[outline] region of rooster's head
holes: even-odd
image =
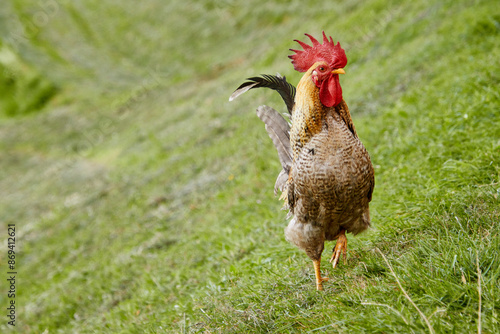
[[[323,44],[319,43],[315,38],[308,34],[304,34],[309,37],[312,43],[312,46],[298,40],[294,40],[299,43],[304,50],[289,49],[296,53],[289,56],[292,60],[295,70],[302,72],[306,72],[311,69],[311,78],[314,83],[319,89],[319,96],[321,103],[327,107],[337,106],[342,100],[342,90],[339,82],[339,78],[338,74],[345,74],[343,69],[347,63],[345,52],[341,47],[340,43],[334,44],[332,37],[329,40],[323,31]]]

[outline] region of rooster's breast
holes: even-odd
[[[344,228],[349,232],[357,233],[367,228],[369,224],[368,208],[370,188],[373,182],[373,168],[368,153],[361,142],[347,127],[344,123],[329,116],[326,121],[322,131],[311,138],[303,147],[295,160],[292,170],[292,175],[295,203],[294,215],[298,220],[322,226],[326,233],[326,240],[331,239],[337,234],[340,227]]]

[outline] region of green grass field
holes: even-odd
[[[1,332],[38,333],[472,333],[500,333],[500,8],[497,1],[416,0],[412,1],[220,1],[204,0],[195,2],[150,0],[137,2],[36,0],[7,1],[0,7],[0,241],[0,282]],[[285,241],[283,230],[287,223],[281,202],[273,194],[274,181],[281,168],[273,146],[254,110],[263,104],[286,110],[277,93],[264,90],[250,91],[231,103],[227,98],[245,78],[263,73],[284,75],[296,85],[302,74],[294,71],[287,56],[306,32],[319,37],[322,30],[343,44],[349,61],[341,82],[357,131],[372,157],[377,179],[371,207],[372,228],[358,237],[349,236],[348,263],[333,270],[327,261],[334,243],[326,244],[322,271],[330,277],[323,292],[316,292],[312,264],[305,254]],[[16,298],[8,297],[8,224],[16,224]],[[8,325],[7,309],[12,299],[16,304],[16,327]]]

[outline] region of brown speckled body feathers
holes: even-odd
[[[357,135],[346,104],[343,100],[338,106],[328,108],[322,105],[318,98],[314,98],[318,93],[318,89],[311,81],[306,73],[297,88],[290,135],[293,154],[293,160],[288,182],[288,205],[293,217],[285,231],[286,239],[305,250],[308,256],[314,260],[320,258],[325,240],[335,240],[341,228],[356,235],[370,226],[369,204],[374,186],[374,172],[369,155]]]
[[[322,127],[303,144],[292,143],[295,158],[293,162],[288,182],[288,204],[293,217],[285,231],[286,239],[304,250],[311,259],[319,259],[323,250],[325,240],[335,240],[341,228],[356,235],[370,226],[369,205],[374,185],[374,172],[368,153],[355,132],[346,104],[343,102],[336,107],[327,108],[320,122]]]

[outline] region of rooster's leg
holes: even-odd
[[[323,277],[321,276],[320,267],[321,259],[317,259],[319,260],[313,260],[313,263],[315,271],[316,278],[317,290],[323,290],[322,282],[324,281],[328,281],[328,277]]]
[[[335,247],[334,247],[332,256],[329,262],[333,264],[333,268],[335,268],[337,264],[342,253],[343,253],[344,257],[344,264],[348,263],[347,262],[347,239],[345,235],[345,230],[341,229],[337,237],[337,241]]]

